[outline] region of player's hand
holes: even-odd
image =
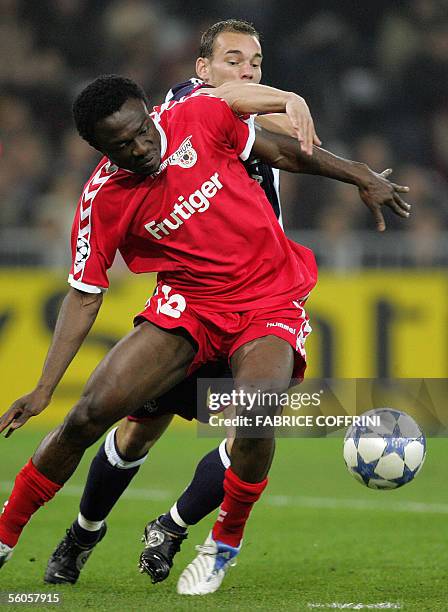
[[[30,417],[38,415],[47,407],[51,400],[51,396],[46,392],[40,389],[35,389],[34,391],[20,398],[13,403],[7,412],[0,417],[0,434],[9,426],[8,430],[5,437],[9,437],[15,430],[21,427],[28,421]]]
[[[301,150],[308,155],[313,155],[313,144],[319,146],[322,144],[316,133],[313,120],[308,106],[303,98],[295,94],[291,94],[286,104],[285,111],[290,121],[295,132],[300,145]]]
[[[363,201],[372,213],[375,219],[377,230],[381,232],[385,230],[386,226],[382,210],[382,207],[387,206],[398,216],[408,218],[410,215],[411,206],[403,200],[400,194],[409,192],[409,187],[398,185],[389,181],[388,178],[392,172],[392,169],[387,169],[380,173],[376,173],[367,167],[367,177],[361,181],[358,185],[360,196]]]

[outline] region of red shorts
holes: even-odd
[[[188,332],[197,344],[197,353],[188,371],[188,375],[205,363],[225,358],[229,359],[235,351],[243,345],[255,339],[271,335],[281,338],[291,345],[295,353],[295,363],[292,377],[302,381],[306,367],[305,341],[311,330],[308,317],[304,309],[306,298],[289,301],[278,308],[259,309],[240,313],[218,313],[203,310],[188,304],[185,298],[168,285],[159,283],[153,296],[148,300],[145,310],[135,317],[135,325],[145,320],[165,329],[183,328]]]

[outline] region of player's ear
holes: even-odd
[[[199,57],[196,61],[196,73],[199,78],[204,81],[208,81],[207,80],[209,76],[209,66],[210,62],[209,62],[208,58]]]

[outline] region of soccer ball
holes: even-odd
[[[344,439],[344,458],[348,471],[361,483],[372,489],[388,490],[398,488],[414,479],[422,467],[426,452],[426,439],[420,428],[413,418],[403,412],[387,408],[369,410],[360,416],[367,417],[379,416],[380,426],[357,426],[353,425],[348,429]]]

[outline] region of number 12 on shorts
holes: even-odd
[[[167,285],[161,285],[161,291],[163,296],[157,298],[157,314],[160,313],[175,318],[179,318],[186,307],[186,300],[181,294],[171,294],[172,288]],[[160,295],[159,291],[160,287],[158,287],[154,298]]]

